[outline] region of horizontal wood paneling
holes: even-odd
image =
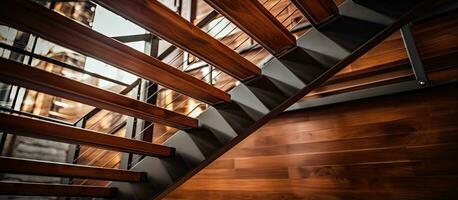
[[[166,199],[301,199],[340,199],[344,200],[351,199],[453,199],[457,197],[458,176],[458,122],[458,83],[445,86],[405,93],[286,113],[273,120],[188,181],[169,195]]]
[[[303,101],[313,98],[318,98],[359,89],[382,85],[390,83],[408,80],[415,80],[400,33],[397,32],[344,69],[320,87],[310,93],[300,101]],[[458,12],[452,12],[414,24],[413,30],[418,49],[424,61],[424,65],[433,84],[444,81],[436,78],[434,73],[452,66],[458,66],[456,60],[458,53],[458,18]]]

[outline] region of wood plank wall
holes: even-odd
[[[335,76],[319,88],[313,91],[300,101],[305,101],[311,98],[317,98],[339,93],[391,83],[415,79],[412,72],[407,55],[400,33],[396,32],[380,44],[357,60],[345,68]],[[433,72],[443,71],[450,67],[454,67],[458,66],[457,58],[458,48],[458,12],[455,11],[415,24],[413,30],[419,52],[424,60],[424,64],[430,78],[434,79]],[[435,79],[431,81],[435,84]]]
[[[409,199],[456,199],[458,192],[458,112],[458,83],[436,88],[339,104],[283,114],[263,127],[166,197],[167,200],[187,199],[192,200],[213,199],[270,199],[274,200],[285,199],[343,200],[352,199],[394,199],[398,200]]]

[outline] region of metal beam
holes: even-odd
[[[412,30],[411,29],[411,25],[410,23],[404,26],[400,29],[404,44],[406,48],[408,56],[409,59],[418,84],[422,85],[423,86],[429,84],[430,82],[425,71],[421,56],[418,51]]]
[[[141,34],[131,35],[120,36],[112,37],[114,39],[120,41],[118,42],[126,43],[142,41],[146,41],[150,40],[150,39],[155,36],[150,35],[152,34],[146,33],[145,34]]]

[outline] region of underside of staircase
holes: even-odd
[[[110,185],[119,189],[118,199],[148,199],[152,197],[159,199],[163,197],[248,136],[274,117],[282,112],[301,98],[368,51],[409,21],[416,14],[430,6],[432,2],[411,0],[405,1],[385,1],[369,0],[356,3],[352,1],[346,1],[339,8],[339,15],[306,33],[297,40],[297,46],[280,56],[269,60],[262,66],[262,75],[243,82],[230,91],[231,102],[218,104],[198,116],[199,128],[186,131],[180,131],[166,141],[164,145],[176,147],[177,156],[168,158],[146,158],[131,169],[135,171],[147,172],[149,182],[134,184],[114,182]]]
[[[8,65],[16,67],[0,73],[1,80],[21,85],[113,111],[169,125],[181,129],[161,145],[100,134],[96,132],[54,124],[50,125],[40,121],[4,114],[0,115],[1,131],[76,144],[84,144],[118,151],[138,154],[147,156],[128,171],[87,167],[68,164],[50,163],[8,158],[0,158],[0,172],[71,177],[85,177],[114,181],[107,187],[90,187],[63,185],[51,185],[8,183],[1,183],[0,188],[10,188],[8,191],[1,189],[0,194],[44,195],[39,190],[63,196],[83,193],[88,196],[110,199],[160,199],[176,188],[262,126],[364,54],[438,1],[430,0],[347,0],[327,17],[310,19],[318,15],[306,9],[302,10],[314,27],[295,41],[292,46],[288,46],[289,37],[282,38],[285,42],[284,48],[275,48],[267,43],[258,42],[275,55],[262,65],[260,73],[255,70],[238,71],[226,69],[227,73],[237,77],[242,82],[227,93],[231,96],[220,94],[216,90],[207,96],[203,92],[207,86],[198,87],[200,92],[196,93],[191,92],[192,88],[183,88],[179,85],[170,84],[174,79],[155,80],[182,92],[211,104],[212,106],[194,119],[160,110],[147,104],[100,91],[92,93],[93,88],[64,80],[59,77],[51,77],[48,84],[41,84],[43,73],[9,61],[1,61],[1,65]],[[255,38],[263,41],[262,35],[258,34],[239,18],[222,5],[224,1],[207,1],[219,11],[235,22],[246,32]],[[99,0],[98,2],[121,15],[127,14],[109,1]],[[200,85],[193,80],[170,69],[168,72],[178,80],[182,78],[193,84]],[[35,77],[27,78],[16,76],[15,69],[25,73],[33,73]],[[71,92],[72,88],[80,88],[94,95],[83,95]],[[142,74],[143,67],[126,69],[133,73]],[[23,168],[12,170],[16,166],[26,166],[36,163],[36,168]],[[212,56],[203,56],[206,60],[219,58],[218,51]],[[76,49],[87,54],[99,54],[83,48]],[[185,47],[182,41],[177,43],[181,48],[191,51],[198,50]],[[108,56],[95,56],[108,61],[115,54]],[[147,58],[127,53],[127,58],[133,55],[148,62]],[[293,0],[294,4],[298,7],[305,1]],[[133,64],[129,63],[109,63],[116,66]],[[244,62],[234,61],[234,65],[243,66]],[[140,24],[147,26],[143,22],[124,16]],[[77,135],[86,135],[87,139],[82,139]],[[26,25],[18,25],[29,29],[34,30]],[[232,54],[226,54],[224,58],[230,58]],[[220,65],[220,61],[214,61],[214,65]],[[29,193],[25,192],[22,188],[29,188]],[[114,47],[113,52],[123,48]],[[29,131],[36,128],[35,132]]]

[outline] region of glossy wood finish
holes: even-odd
[[[3,68],[0,71],[0,77],[2,81],[16,85],[72,100],[123,114],[136,117],[150,121],[162,123],[167,125],[184,129],[194,128],[198,126],[198,120],[158,107],[121,95],[105,90],[101,89],[73,80],[51,73],[21,64],[17,62],[4,59],[0,59],[0,66]]]
[[[260,75],[261,71],[258,67],[233,51],[223,44],[169,9],[156,0],[137,0],[123,1],[101,0],[95,0],[97,2],[118,14],[132,21],[150,31],[154,34],[187,51],[216,67],[228,74],[240,80],[244,80],[256,76]]]
[[[54,196],[77,197],[95,197],[104,198],[115,197],[117,190],[115,188],[88,186],[63,185],[51,184],[27,183],[7,182],[0,182],[0,195],[28,196]]]
[[[294,36],[258,1],[236,0],[204,0],[219,12],[239,27],[254,39],[273,55],[277,56],[296,45],[296,40]]]
[[[207,110],[198,117],[202,127],[210,127],[202,131],[214,137],[206,140],[211,145],[188,137],[188,133],[181,131],[168,139],[164,144],[180,144],[185,143],[194,144],[192,150],[187,146],[177,145],[177,151],[183,160],[176,160],[176,162],[189,162],[191,167],[185,168],[170,167],[154,159],[144,159],[133,168],[146,171],[148,166],[155,165],[159,168],[166,168],[179,174],[171,179],[161,188],[150,190],[149,194],[145,193],[144,198],[154,195],[154,199],[161,199],[227,151],[242,141],[252,133],[296,102],[309,92],[323,83],[349,64],[354,61],[400,28],[417,14],[429,7],[435,1],[431,0],[411,0],[409,6],[403,1],[392,2],[395,12],[404,13],[401,17],[389,22],[381,23],[372,23],[386,20],[380,15],[361,15],[367,12],[366,8],[348,2],[339,8],[344,15],[337,20],[332,20],[323,26],[323,33],[316,30],[310,31],[299,39],[298,43],[301,48],[297,48],[280,58],[274,58],[266,63],[262,69],[264,76],[246,82],[231,90],[234,100],[232,104],[226,103]],[[122,191],[122,195],[119,199],[135,197],[137,192],[124,183],[115,183],[111,183]],[[349,29],[349,27],[358,27],[361,29]],[[158,174],[154,181],[162,176]],[[149,187],[145,183],[144,188]],[[216,118],[219,122],[215,123]]]
[[[167,157],[175,155],[174,148],[159,145],[137,140],[123,138],[84,129],[37,120],[13,115],[4,114],[0,114],[0,130],[13,134],[50,140],[76,144],[84,145],[117,151],[125,152],[158,157]]]
[[[455,121],[458,117],[458,84],[418,91],[339,104],[283,114],[270,122],[167,196],[166,200],[241,199],[263,199],[267,200],[294,199],[345,200],[349,199],[368,200],[392,200],[457,199],[458,171],[458,125]]]
[[[329,19],[338,15],[339,13],[337,6],[333,0],[291,0],[292,2],[298,9],[309,21],[313,26],[317,26]]]
[[[310,93],[300,101],[305,101],[309,99],[325,97],[335,94],[353,91],[365,88],[408,80],[414,80],[411,68],[402,39],[398,31],[380,44],[344,69],[320,87]],[[458,32],[458,12],[452,12],[431,19],[414,24],[413,29],[418,49],[423,59],[424,65],[430,76],[434,73],[443,71],[453,76],[453,71],[447,72],[449,68],[456,65],[456,60],[458,53],[458,35],[454,33]],[[440,84],[440,79],[439,82],[433,82],[433,84]]]
[[[0,7],[0,19],[9,25],[38,35],[58,44],[92,57],[96,58],[102,61],[159,84],[199,100],[212,104],[229,101],[230,97],[228,94],[216,88],[160,61],[143,53],[129,47],[115,40],[94,31],[57,13],[49,10],[35,3],[25,0],[13,0],[6,1],[4,5]],[[123,0],[123,4],[128,2]]]
[[[22,174],[35,175],[51,176],[64,177],[81,178],[94,179],[118,181],[134,182],[138,182],[142,181],[146,179],[146,173],[114,169],[89,166],[81,165],[77,165],[62,163],[51,162],[27,159],[6,157],[0,157],[0,172],[3,173]]]

